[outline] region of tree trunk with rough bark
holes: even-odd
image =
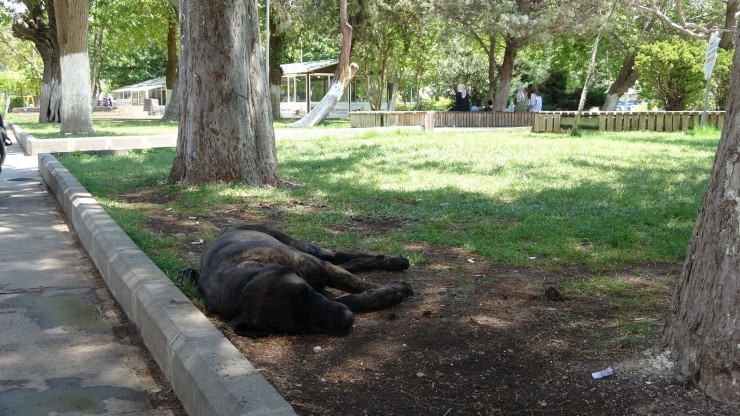
[[[43,71],[39,103],[40,109],[38,123],[60,123],[61,85],[61,71],[59,42],[58,42],[54,4],[52,0],[47,0],[33,5],[22,15],[21,20],[14,22],[12,27],[13,35],[17,38],[27,40],[32,42],[41,56],[43,64]]]
[[[733,70],[727,114],[709,185],[697,222],[684,266],[678,282],[663,334],[663,344],[672,350],[676,358],[679,371],[693,381],[709,396],[725,402],[740,403],[740,325],[740,53],[737,40],[738,32],[736,36]]]
[[[504,57],[499,70],[499,82],[493,102],[493,111],[505,111],[510,97],[511,84],[516,56],[519,50],[518,44],[514,41],[508,38],[505,41]]]
[[[624,58],[623,64],[617,77],[611,85],[607,92],[605,101],[601,108],[602,111],[614,111],[618,104],[620,97],[627,92],[630,88],[634,86],[640,74],[634,69],[636,54],[634,51],[628,53]]]
[[[179,76],[180,100],[180,116],[176,157],[170,172],[170,178],[185,185],[225,182],[243,182],[255,185],[278,185],[278,176],[275,143],[259,29],[259,16],[256,2],[248,0],[237,0],[218,2],[204,2],[197,0],[181,0],[180,7],[182,42]]]
[[[88,57],[88,0],[55,0],[57,31],[61,53],[60,57],[62,82],[61,133],[67,133],[92,132],[92,101],[90,79],[90,69]]]
[[[342,35],[342,44],[337,72],[335,73],[334,82],[325,96],[312,110],[301,119],[290,125],[292,127],[312,127],[323,121],[333,109],[339,101],[343,95],[344,91],[351,82],[359,69],[358,65],[354,63],[350,64],[349,61],[351,49],[353,27],[348,23],[347,0],[340,0],[340,24]]]

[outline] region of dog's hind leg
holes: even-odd
[[[359,293],[351,294],[338,297],[335,300],[346,305],[354,312],[359,312],[383,309],[400,303],[407,297],[414,293],[408,284],[399,282],[389,284]]]
[[[362,271],[374,270],[397,271],[402,271],[409,268],[409,261],[406,257],[394,256],[395,257],[379,255],[375,256],[369,255],[356,255],[355,257],[345,262],[338,264],[338,266],[352,273]]]
[[[321,273],[325,279],[326,286],[328,286],[342,291],[355,294],[378,288],[381,286],[380,285],[363,280],[341,267],[333,264],[327,261],[322,261]]]

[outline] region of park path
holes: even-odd
[[[0,326],[4,334],[0,338],[0,415],[32,416],[53,414],[76,415],[137,415],[172,416],[184,414],[178,403],[161,399],[163,395],[171,389],[153,374],[152,362],[145,349],[135,342],[136,332],[116,305],[94,266],[74,233],[67,225],[56,200],[47,190],[39,174],[37,156],[24,156],[18,144],[8,147],[9,153],[0,175]]]

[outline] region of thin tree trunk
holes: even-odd
[[[166,86],[166,101],[165,112],[163,116],[163,120],[172,121],[179,121],[179,105],[178,78],[178,65],[179,67],[177,36],[178,34],[178,8],[173,6],[174,12],[174,17],[170,17],[168,21],[167,52],[167,60],[165,72]]]
[[[496,64],[495,51],[494,44],[495,40],[493,36],[490,36],[491,41],[491,45],[490,49],[488,53],[488,91],[486,96],[488,101],[494,99],[494,92],[495,92],[498,79],[498,67]],[[507,99],[508,102],[508,96]]]
[[[395,111],[396,103],[396,99],[398,91],[398,82],[391,82],[390,85],[389,83],[390,87],[388,94],[388,111]]]
[[[740,0],[727,0],[727,7],[724,27],[727,31],[721,33],[719,45],[720,48],[728,51],[733,49],[734,43],[734,31],[737,25],[737,15],[740,10]]]
[[[270,101],[274,118],[280,118],[281,88],[282,78],[283,72],[280,64],[284,46],[285,38],[284,32],[278,30],[276,21],[277,15],[273,13],[270,19],[270,62],[269,67]]]
[[[275,144],[267,81],[260,42],[259,19],[256,2],[249,0],[218,2],[204,2],[197,0],[183,0],[180,4],[182,43],[182,53],[180,57],[179,83],[181,104],[176,156],[169,177],[186,185],[225,182],[244,182],[255,185],[277,185],[278,177]]]
[[[509,98],[514,65],[519,48],[518,43],[511,39],[507,38],[505,42],[504,58],[499,69],[499,73],[500,77],[493,104],[494,111],[503,111],[506,109]]]
[[[605,21],[598,33],[593,45],[589,69],[586,77],[577,109],[573,126],[571,131],[576,132],[578,129],[580,116],[584,108],[588,90],[592,78],[596,63],[596,57],[600,41],[608,25],[612,15],[619,1],[620,0],[615,0]]]
[[[353,30],[348,21],[347,4],[347,0],[340,0],[340,24],[342,35],[342,45],[338,67],[334,77],[334,81],[328,92],[318,105],[301,119],[290,125],[292,127],[311,127],[316,125],[323,121],[333,109],[339,101],[343,95],[344,91],[351,82],[359,69],[358,65],[354,63],[350,64],[349,61],[352,44],[352,34]]]
[[[740,321],[740,223],[738,219],[740,211],[740,51],[737,32],[735,42],[735,53],[727,114],[708,189],[699,215],[685,263],[679,279],[663,334],[663,344],[674,352],[680,372],[690,378],[708,395],[718,400],[740,404],[740,389],[737,384],[740,379],[740,332],[738,328]]]
[[[66,133],[88,132],[92,131],[92,115],[90,73],[90,69],[88,57],[88,0],[55,0],[57,31],[61,53],[60,57],[62,81],[61,132]]]

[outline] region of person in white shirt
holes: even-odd
[[[542,111],[542,99],[540,94],[537,88],[534,84],[529,84],[527,90],[530,97],[529,102],[529,111],[534,112],[538,112]]]

